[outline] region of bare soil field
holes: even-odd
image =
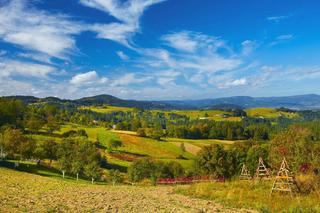
[[[86,183],[79,183],[46,177],[0,168],[0,212],[176,212],[252,212],[252,211],[233,209],[228,209],[211,201],[192,198],[182,195],[174,193],[175,187],[164,186],[158,187],[125,186],[93,185]]]

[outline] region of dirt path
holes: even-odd
[[[77,183],[33,175],[0,168],[0,212],[176,212],[248,212],[244,210],[236,210],[226,209],[221,206],[210,201],[190,198],[182,195],[174,194],[174,187],[147,187],[125,186],[114,186],[94,185],[83,183]]]
[[[184,143],[184,144],[186,151],[194,155],[195,155],[202,149],[199,147],[188,143]],[[182,143],[180,142],[169,142],[171,143],[179,147],[180,147]]]

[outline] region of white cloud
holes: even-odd
[[[203,82],[205,78],[205,76],[201,74],[194,74],[196,75],[192,75],[189,79],[190,82],[199,84]]]
[[[246,56],[251,54],[258,46],[258,45],[256,41],[246,40],[241,43],[242,47],[242,54]]]
[[[166,42],[167,45],[176,49],[179,50],[187,52],[193,52],[199,49],[201,49],[205,48],[206,50],[215,51],[220,48],[224,48],[227,49],[227,46],[224,41],[218,38],[211,36],[205,35],[201,33],[188,31],[181,31],[183,32],[178,32],[170,34],[164,35],[161,39]]]
[[[88,71],[90,72],[78,74],[72,77],[72,78],[70,81],[71,84],[78,86],[85,86],[97,84],[103,84],[109,81],[108,80],[106,77],[99,77],[99,75],[95,72],[97,71]]]
[[[175,81],[177,78],[177,77],[181,75],[181,72],[174,70],[164,70],[166,71],[161,71],[154,74],[155,77],[158,84],[162,86],[175,85]]]
[[[169,52],[169,50],[161,49],[141,49],[139,51],[142,56],[140,60],[138,66],[146,70],[152,70],[155,72],[160,72],[163,70],[175,70],[185,74],[190,74],[205,73],[209,74],[221,71],[229,71],[237,68],[244,63],[243,62],[242,55],[235,55],[231,47],[222,39],[200,33],[187,31],[186,31],[169,34],[162,37],[162,39],[167,45],[171,46],[177,50],[176,52]],[[183,44],[185,43],[189,43],[185,46]],[[178,42],[179,38],[181,42]]]
[[[168,45],[177,49],[189,52],[193,52],[196,50],[198,43],[197,41],[193,40],[191,40],[188,33],[186,32],[181,32],[179,33],[171,34],[163,36],[162,39],[162,40],[166,41]]]
[[[0,38],[4,41],[10,43],[15,44],[27,49],[37,51],[47,55],[59,58],[66,58],[66,55],[76,50],[75,41],[73,37],[83,31],[83,26],[68,19],[71,19],[66,16],[58,14],[52,14],[48,12],[42,11],[29,7],[25,0],[12,0],[0,7]]]
[[[272,46],[282,43],[287,42],[295,38],[295,36],[291,34],[283,34],[285,35],[280,35],[276,37],[274,41],[270,43],[270,46]]]
[[[26,82],[14,80],[6,78],[1,78],[1,75],[0,78],[0,95],[4,96],[17,95],[34,95],[38,94],[38,90],[31,84]]]
[[[291,34],[287,34],[285,35],[281,35],[276,38],[276,40],[289,40],[295,37]]]
[[[140,18],[143,14],[144,11],[152,5],[165,1],[163,0],[129,0],[124,2],[120,0],[80,0],[80,3],[86,6],[97,9],[103,11],[116,18],[121,23],[100,24],[96,24],[90,28],[97,33],[98,38],[109,39],[120,43],[129,47],[131,38],[135,33],[139,31],[140,27]]]
[[[46,55],[47,54],[35,53],[19,53],[18,56],[23,58],[30,59],[40,62],[43,62],[48,64],[52,64],[52,62],[50,56]]]
[[[247,79],[245,78],[239,78],[241,79],[237,79],[227,82],[223,85],[222,84],[222,88],[226,88],[233,87],[243,86],[247,84]]]
[[[267,19],[268,21],[279,22],[286,19],[290,17],[291,16],[269,16],[271,17],[267,17]]]
[[[136,74],[132,73],[128,73],[114,80],[111,85],[114,86],[121,86],[133,84],[137,84],[145,82],[150,80],[153,78],[150,76],[137,76]]]
[[[47,78],[48,74],[52,73],[57,71],[55,67],[51,66],[44,65],[32,63],[18,61],[5,59],[4,60],[0,60],[0,69],[1,71],[0,76],[4,76],[7,77],[15,75],[28,77],[43,78]]]
[[[117,51],[116,53],[119,57],[121,59],[125,61],[129,60],[130,58],[130,57],[126,55],[123,51]]]
[[[217,55],[207,54],[209,55],[203,56],[191,56],[184,59],[186,60],[180,61],[179,60],[178,66],[185,69],[189,69],[196,70],[200,73],[212,73],[220,71],[227,71],[232,70],[238,67],[242,64],[242,60],[238,58],[227,58]]]

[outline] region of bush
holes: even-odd
[[[141,159],[134,161],[132,165],[129,167],[128,174],[131,181],[136,182],[140,181],[144,179],[150,179],[153,184],[155,185],[157,180],[159,177],[166,178],[175,178],[179,177],[184,176],[185,172],[184,168],[182,167],[180,163],[172,161],[172,162],[165,163],[146,158],[147,159]]]
[[[147,178],[151,178],[151,176],[155,176],[156,170],[157,172],[157,167],[156,162],[150,159],[146,158],[142,159],[140,159],[133,162],[133,164],[129,167],[128,172],[129,177],[131,181],[136,182],[140,181],[143,179]]]
[[[306,174],[308,175],[297,175],[295,179],[296,179],[296,182],[300,191],[300,193],[306,194],[310,194],[312,191],[316,190],[317,186],[317,177],[315,175],[311,174]]]
[[[205,174],[209,174],[217,176],[225,176],[229,173],[228,169],[229,167],[227,158],[228,156],[222,145],[219,145],[215,144],[213,145],[207,146],[205,147],[198,153],[196,161],[197,171],[198,169],[199,173]]]
[[[62,135],[64,138],[71,137],[75,137],[79,136],[81,137],[85,137],[87,138],[88,136],[85,130],[84,129],[80,129],[76,131],[75,130],[71,130],[63,133]]]
[[[108,178],[110,182],[114,185],[120,183],[124,182],[123,181],[123,177],[121,173],[120,174],[119,170],[113,170],[113,169],[109,171]]]
[[[141,137],[146,137],[146,133],[144,128],[139,128],[137,131],[137,135]]]
[[[121,140],[115,139],[114,140],[113,138],[109,140],[109,147],[108,147],[111,152],[112,150],[122,146],[123,145]]]

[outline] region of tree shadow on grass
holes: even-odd
[[[62,176],[62,172],[59,170],[55,168],[47,166],[24,162],[14,161],[0,161],[0,167],[5,167],[3,168],[11,169],[17,171],[24,172],[41,176],[46,177],[62,179],[68,181],[76,181],[76,177],[69,176],[67,173],[63,179]],[[90,181],[89,179],[82,176],[79,176],[79,180],[83,180]],[[96,181],[95,183],[102,185],[104,183]]]
[[[104,168],[111,170],[111,169],[115,170],[119,170],[121,172],[126,173],[127,171],[127,167],[114,164],[112,164],[108,163]]]
[[[0,161],[0,167],[4,167],[10,169],[12,169],[18,171],[30,173],[35,174],[42,176],[51,177],[56,177],[60,176],[61,172],[58,170],[54,168],[36,164],[30,163],[21,162],[17,161]]]

